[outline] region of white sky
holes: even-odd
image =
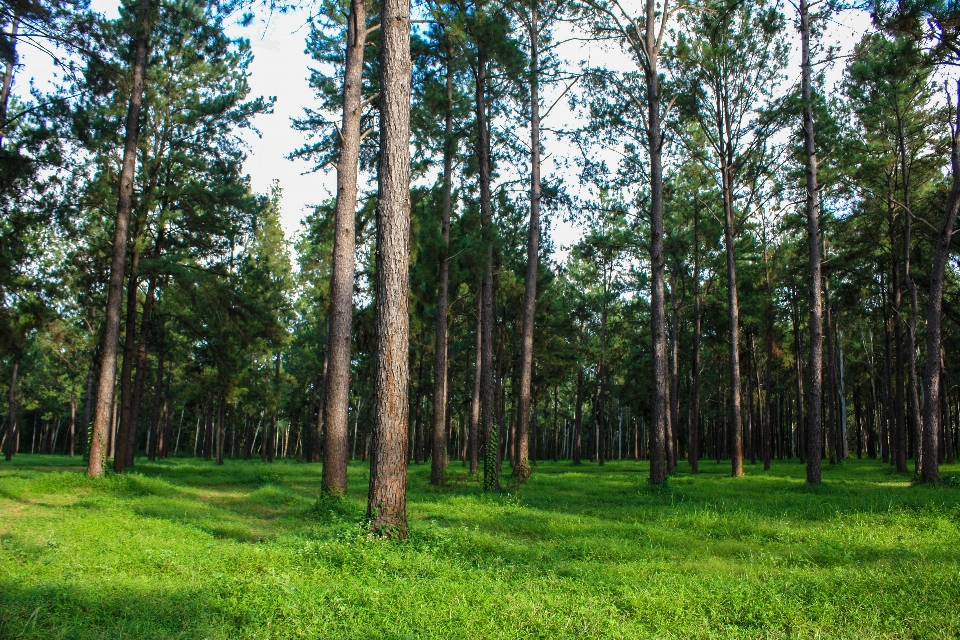
[[[303,175],[308,163],[289,161],[285,156],[303,143],[302,135],[291,128],[290,119],[301,115],[304,106],[314,104],[314,96],[307,83],[310,58],[304,52],[307,30],[305,13],[270,16],[269,23],[258,22],[246,28],[234,25],[229,28],[230,35],[249,37],[254,53],[250,81],[253,96],[277,96],[274,114],[257,116],[255,124],[262,134],[259,138],[251,133],[245,136],[250,146],[249,158],[245,166],[255,191],[266,193],[276,178],[283,189],[281,213],[283,227],[289,239],[293,239],[305,214],[316,204],[332,196],[335,189],[335,176],[333,172]],[[841,53],[847,53],[869,24],[866,14],[848,13],[835,18],[827,38],[841,47]],[[23,66],[13,89],[25,95],[29,85],[25,78],[32,78],[40,87],[53,73],[52,65],[44,53],[22,49],[20,59]],[[603,59],[615,64],[616,56],[582,42],[569,42],[559,53],[575,65],[582,59]],[[577,241],[581,230],[560,222],[554,229],[554,238],[559,247]],[[545,126],[564,129],[575,117],[560,103]],[[564,143],[546,135],[545,144],[548,158],[561,159],[578,151],[562,149]],[[92,7],[110,17],[117,15],[116,0],[93,0]],[[797,46],[788,73],[792,79],[799,76],[799,51]],[[830,76],[833,81],[839,78],[844,65],[841,59]],[[580,184],[573,172],[565,180],[567,187]],[[544,104],[550,105],[556,97],[548,94],[543,97]],[[529,133],[520,128],[517,136],[528,140]],[[797,42],[793,28],[788,28],[788,36]],[[552,169],[544,166],[545,176]]]

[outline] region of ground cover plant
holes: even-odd
[[[949,479],[960,475],[960,465],[943,466],[946,483],[917,487],[879,462],[853,460],[828,469],[822,486],[806,485],[804,465],[784,461],[768,473],[748,464],[746,477],[730,478],[728,464],[703,461],[696,477],[682,464],[664,487],[649,485],[647,462],[609,462],[604,466],[541,462],[526,486],[487,494],[456,465],[446,487],[430,486],[428,465],[411,466],[408,499],[410,539],[390,542],[370,535],[363,519],[369,468],[361,462],[349,465],[350,491],[342,501],[317,497],[318,467],[289,461],[215,464],[181,457],[137,464],[137,473],[90,478],[77,458],[23,455],[0,468],[0,638],[280,638],[835,637],[960,638],[960,488]]]

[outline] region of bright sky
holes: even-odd
[[[251,153],[246,165],[255,191],[267,193],[273,180],[278,180],[283,189],[282,224],[289,239],[293,238],[304,215],[316,204],[332,196],[335,188],[334,172],[302,175],[307,168],[306,163],[287,160],[285,156],[303,143],[302,135],[290,127],[290,118],[302,115],[303,106],[314,104],[314,95],[306,83],[311,60],[303,51],[307,31],[305,13],[271,15],[268,23],[259,22],[245,28],[235,25],[229,28],[230,35],[249,37],[254,54],[250,82],[253,95],[277,96],[274,114],[258,116],[255,123],[262,136],[249,133],[246,137]],[[848,13],[835,19],[829,30],[829,40],[838,44],[846,54],[869,23],[864,13]],[[21,50],[22,70],[14,89],[25,95],[29,86],[24,76],[32,78],[41,87],[54,72],[46,54],[31,50]],[[617,57],[580,41],[565,44],[559,53],[575,64],[583,59],[605,59],[609,62]],[[579,237],[580,230],[568,224],[559,224],[554,231],[554,239],[560,245],[569,245]],[[562,105],[558,105],[546,126],[563,128],[575,117]],[[572,147],[567,154],[562,142],[548,137],[545,141],[548,156],[559,159],[578,152]],[[92,7],[110,17],[117,16],[117,0],[93,0]],[[799,46],[788,70],[791,77],[799,76]],[[839,79],[843,66],[842,59],[830,75],[833,80]],[[569,169],[571,176],[564,181],[569,187],[580,183]],[[529,133],[520,129],[517,136],[528,140]],[[550,104],[556,98],[546,95],[543,103]],[[788,29],[789,37],[797,40],[793,29]],[[552,169],[544,166],[545,175]]]

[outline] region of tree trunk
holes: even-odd
[[[582,410],[584,386],[583,379],[583,367],[577,362],[577,388],[576,405],[574,409],[574,431],[572,449],[573,464],[577,465],[581,465],[582,419]]]
[[[452,166],[456,148],[453,136],[453,46],[448,42],[447,48],[446,91],[446,107],[444,137],[444,163],[441,228],[442,244],[440,263],[435,341],[434,382],[433,450],[431,462],[431,483],[439,485],[444,483],[444,474],[447,463],[446,423],[448,400],[447,362],[448,358],[448,342],[447,338],[449,269],[450,222],[452,191]]]
[[[152,461],[156,459],[156,453],[157,449],[156,442],[159,436],[160,421],[162,417],[161,413],[164,367],[164,359],[165,351],[162,347],[158,350],[157,365],[157,370],[155,384],[155,391],[152,406],[150,430],[151,438],[151,445],[148,451],[148,458]]]
[[[483,284],[481,283],[477,297],[478,304],[475,355],[474,385],[472,398],[468,437],[469,451],[469,471],[470,475],[477,473],[479,464],[480,428],[480,403],[482,356],[482,330],[483,318],[482,314]]]
[[[132,392],[132,375],[136,329],[136,315],[138,287],[138,271],[140,252],[136,249],[137,237],[136,229],[133,240],[134,248],[131,255],[127,294],[124,343],[120,385],[120,416],[114,444],[114,471],[120,473],[133,465],[133,455],[136,443],[136,428],[131,424]]]
[[[321,490],[337,496],[347,491],[347,465],[349,453],[349,416],[350,356],[354,281],[355,225],[362,97],[362,77],[366,24],[366,0],[351,0],[347,26],[347,45],[343,95],[343,112],[341,132],[341,148],[337,168],[336,230],[331,281],[328,344],[328,367],[324,419],[325,433]]]
[[[724,133],[724,124],[722,118],[718,124],[718,139],[720,143],[720,150],[724,215],[724,240],[728,283],[729,359],[731,378],[730,384],[731,396],[730,434],[731,472],[733,477],[743,476],[743,450],[741,404],[741,381],[739,343],[739,309],[735,249],[735,237],[732,186],[733,179],[732,152],[729,141],[724,138],[729,135],[729,129]]]
[[[526,275],[521,338],[521,363],[518,405],[519,429],[518,448],[519,456],[513,472],[520,484],[526,481],[530,473],[527,442],[530,408],[534,324],[539,250],[540,160],[539,71],[538,26],[537,2],[531,4],[530,21],[528,27],[530,41],[531,157],[530,209]]]
[[[691,392],[691,415],[689,429],[689,457],[692,473],[699,474],[700,438],[700,427],[701,345],[702,322],[701,317],[699,239],[699,209],[694,202],[694,235],[693,312],[693,351],[691,361],[692,379]]]
[[[478,137],[477,145],[480,200],[482,245],[486,254],[481,312],[482,348],[480,402],[480,417],[483,442],[484,462],[483,490],[499,490],[499,480],[495,466],[497,446],[493,432],[495,393],[494,384],[493,337],[494,302],[493,289],[493,240],[494,232],[492,220],[490,149],[489,131],[487,118],[486,93],[487,53],[481,40],[478,47],[476,86],[476,106]]]
[[[132,75],[132,85],[125,127],[125,137],[112,256],[97,399],[88,467],[88,475],[102,477],[108,433],[111,427],[111,409],[113,404],[122,299],[122,288],[132,203],[133,188],[140,124],[140,113],[142,105],[147,54],[150,37],[153,3],[149,0],[142,0],[138,14],[137,29],[132,48],[134,52]]]
[[[653,406],[651,446],[650,481],[656,485],[666,480],[665,457],[665,441],[668,416],[668,385],[666,331],[664,288],[664,230],[661,113],[661,89],[659,81],[656,17],[657,3],[653,0],[646,0],[645,10],[646,16],[645,43],[648,56],[644,71],[647,93],[648,152],[650,157],[650,209],[651,237],[649,246],[651,286],[651,314],[653,377]]]
[[[807,443],[807,483],[818,485],[821,481],[822,431],[822,342],[823,338],[821,296],[821,276],[822,264],[819,237],[819,211],[817,179],[817,156],[815,148],[810,51],[810,21],[807,0],[800,0],[799,7],[801,30],[802,50],[801,54],[804,143],[805,157],[807,235],[809,263],[809,324],[810,336],[808,372]]]
[[[376,309],[373,441],[367,514],[371,530],[381,536],[403,538],[407,532],[406,508],[409,359],[408,272],[410,216],[410,91],[411,81],[409,0],[385,0],[382,5],[380,65],[380,144],[376,244]]]
[[[924,403],[921,470],[921,479],[925,482],[933,482],[939,478],[938,439],[939,416],[937,412],[940,394],[944,392],[940,385],[940,357],[942,342],[942,303],[945,284],[945,270],[950,254],[951,238],[960,206],[960,104],[952,129],[951,162],[952,174],[952,187],[934,249],[933,263],[930,274],[930,288],[927,321],[926,359],[924,375]],[[951,452],[947,458],[952,462],[953,457]],[[958,96],[960,96],[960,84],[958,84]]]
[[[679,303],[676,290],[676,275],[671,269],[670,284],[670,296],[672,320],[671,329],[670,352],[670,421],[671,429],[668,435],[670,443],[669,448],[670,454],[668,462],[668,470],[671,474],[675,469],[678,456],[679,440],[679,375],[678,371],[679,365],[678,357],[679,339]]]
[[[16,410],[16,386],[19,363],[18,359],[13,361],[10,386],[8,390],[8,419],[6,433],[6,442],[5,457],[6,461],[10,461],[16,451],[16,436],[17,428],[16,419],[17,415]]]

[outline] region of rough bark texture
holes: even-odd
[[[343,95],[343,114],[341,132],[341,148],[337,168],[337,182],[336,227],[331,281],[330,324],[328,338],[328,367],[325,408],[325,434],[322,477],[322,491],[333,494],[345,494],[347,487],[347,466],[349,454],[349,416],[350,352],[354,279],[355,225],[362,94],[361,89],[365,35],[365,0],[351,0],[347,26],[347,45]]]
[[[435,339],[433,440],[431,464],[431,484],[443,484],[447,461],[446,450],[446,422],[448,399],[447,370],[447,341],[450,225],[453,157],[455,152],[455,141],[453,137],[453,53],[452,46],[448,45],[447,52],[446,89],[446,108],[444,134],[444,163],[441,228],[442,244],[440,262]]]
[[[951,237],[960,206],[960,103],[957,118],[953,126],[951,151],[952,187],[934,249],[933,263],[930,274],[930,291],[928,301],[926,359],[924,375],[924,395],[921,470],[920,475],[923,482],[933,482],[939,478],[938,432],[940,424],[940,415],[938,411],[940,396],[944,391],[941,387],[940,360],[942,337],[942,306],[945,283],[945,269],[950,256]],[[958,97],[960,97],[960,84],[958,84]],[[952,452],[947,457],[952,458]]]
[[[408,275],[410,214],[410,89],[411,81],[409,0],[385,0],[382,6],[380,69],[381,100],[380,118],[379,194],[377,207],[376,258],[376,311],[373,440],[369,494],[367,512],[372,532],[384,536],[405,538],[407,531],[406,508],[409,359]]]
[[[137,31],[133,43],[134,57],[132,73],[132,86],[125,126],[125,137],[112,256],[97,399],[87,473],[92,476],[102,476],[104,471],[104,461],[113,405],[122,299],[122,289],[132,203],[136,161],[147,54],[151,29],[150,20],[153,4],[150,0],[142,0],[138,14]]]
[[[809,321],[810,337],[808,371],[807,478],[807,483],[816,484],[821,483],[822,429],[822,343],[823,339],[821,293],[821,256],[819,244],[819,211],[817,185],[817,157],[815,148],[809,39],[810,35],[809,13],[806,0],[800,0],[799,9],[801,26],[802,54],[802,96],[804,105],[803,116],[806,187],[806,206],[809,266]]]
[[[668,418],[668,373],[664,287],[664,234],[661,105],[661,92],[658,70],[658,50],[656,22],[657,3],[652,0],[647,0],[645,40],[647,56],[644,72],[647,89],[648,117],[648,148],[650,159],[650,209],[651,235],[649,249],[651,268],[651,318],[653,357],[653,411],[651,428],[650,481],[656,485],[666,480],[665,457],[665,441]]]
[[[486,108],[486,77],[487,55],[482,43],[478,51],[476,91],[476,104],[478,139],[477,145],[481,219],[481,233],[485,247],[486,259],[481,296],[481,353],[480,420],[484,461],[484,490],[494,490],[499,488],[499,479],[495,463],[496,457],[496,444],[493,440],[494,406],[495,400],[493,351],[493,323],[494,311],[493,288],[493,240],[491,190],[490,145]]]
[[[525,483],[531,472],[528,457],[528,435],[530,411],[534,323],[537,287],[540,223],[540,147],[539,80],[538,18],[536,1],[531,6],[530,22],[528,28],[531,45],[530,55],[531,141],[530,211],[528,235],[526,277],[521,336],[521,354],[518,407],[517,452],[514,473],[519,483]]]

